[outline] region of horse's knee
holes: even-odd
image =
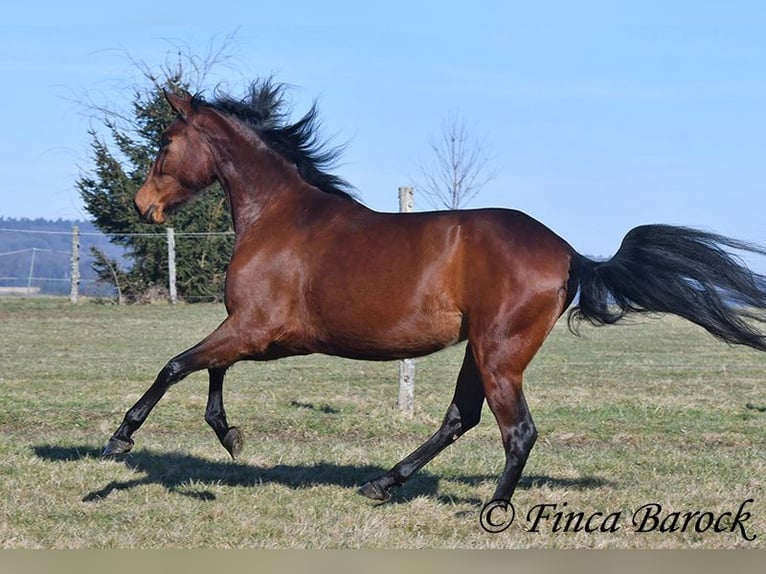
[[[163,382],[167,385],[171,385],[182,379],[185,375],[184,369],[182,363],[176,359],[171,359],[163,368],[156,379]]]

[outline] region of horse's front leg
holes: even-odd
[[[228,424],[223,403],[223,384],[226,368],[214,368],[209,370],[209,393],[205,416],[206,422],[212,427],[221,443],[229,453],[233,459],[237,458],[243,449],[244,439],[242,432],[238,427],[233,427]]]
[[[103,451],[102,456],[115,455],[130,451],[134,444],[132,437],[133,433],[140,428],[154,407],[172,385],[180,381],[191,373],[204,369],[211,369],[211,388],[215,384],[222,386],[223,374],[228,367],[242,357],[244,352],[238,343],[239,339],[230,327],[230,322],[227,320],[205,339],[193,347],[170,360],[160,372],[154,382],[144,394],[126,413],[122,423],[114,433]],[[213,370],[220,379],[214,378]]]
[[[127,412],[122,423],[110,439],[103,451],[102,456],[108,456],[115,455],[130,451],[135,443],[131,436],[144,422],[153,408],[172,384],[179,381],[191,371],[185,372],[177,358],[173,358],[160,372],[152,385],[144,394]]]

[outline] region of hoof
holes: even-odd
[[[370,499],[384,502],[388,500],[391,496],[390,488],[384,488],[376,481],[370,481],[358,489],[357,493]]]
[[[223,445],[230,454],[233,459],[237,459],[243,450],[244,442],[244,436],[238,427],[230,427],[222,441]]]
[[[102,452],[102,457],[109,457],[125,453],[131,450],[135,442],[131,439],[125,440],[113,437],[112,437]]]

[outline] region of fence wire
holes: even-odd
[[[0,296],[16,295],[31,296],[70,296],[72,282],[73,230],[54,230],[15,228],[3,226],[0,230],[4,250],[0,250]],[[87,297],[115,297],[117,293],[114,287],[99,280],[93,266],[94,258],[91,252],[94,247],[127,267],[130,263],[125,257],[125,250],[110,241],[117,237],[135,237],[154,238],[167,243],[167,231],[158,232],[109,234],[96,231],[82,231],[78,232],[79,282],[76,277],[79,295]],[[234,236],[233,232],[179,232],[174,234],[176,238],[188,238]],[[184,257],[182,248],[177,257]]]

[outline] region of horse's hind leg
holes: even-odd
[[[244,439],[242,433],[238,427],[232,427],[228,424],[223,403],[223,384],[226,368],[213,368],[209,370],[209,392],[208,401],[205,414],[205,420],[214,430],[221,443],[230,454],[233,459],[237,458],[243,449]]]
[[[440,428],[422,445],[396,465],[385,475],[362,486],[358,492],[366,497],[377,500],[387,500],[390,496],[390,488],[404,483],[418,470],[435,457],[438,453],[451,444],[467,431],[477,425],[480,419],[484,398],[482,386],[470,344],[466,348],[465,357],[459,374],[454,397],[447,411]]]
[[[538,321],[518,330],[510,336],[499,340],[488,338],[474,343],[477,364],[482,377],[487,402],[499,425],[506,461],[492,500],[504,503],[509,502],[537,437],[537,432],[522,390],[523,373],[555,323],[555,316],[548,319],[541,315]],[[502,328],[493,332],[504,332]]]
[[[500,430],[505,453],[506,461],[492,500],[507,502],[511,499],[529,455],[537,438],[537,432],[522,391],[521,376],[507,376],[500,374],[491,377],[485,389],[487,393],[487,401],[497,420]]]

